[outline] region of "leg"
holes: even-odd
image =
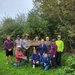
[[[28,60],[29,58],[29,50],[25,50],[25,57],[26,55]]]
[[[22,60],[24,60],[24,65],[26,65],[27,58],[23,57]]]
[[[59,53],[57,51],[56,58],[56,63],[58,66],[58,57]]]
[[[58,66],[61,66],[61,52],[59,52],[58,57]]]
[[[52,65],[55,69],[56,67],[56,61],[55,60],[57,59],[53,58],[53,55],[51,59],[52,61]]]
[[[6,50],[6,64],[8,64],[8,60],[9,52],[10,51]]]
[[[48,65],[46,66],[45,66],[44,70],[48,70],[50,66]]]
[[[8,56],[6,56],[6,64],[8,64]]]
[[[13,51],[12,49],[9,53],[10,57],[10,61],[12,64],[12,61]]]
[[[10,56],[10,61],[12,64],[12,56]]]
[[[19,62],[15,62],[17,63],[12,64],[17,67],[18,65],[19,67]]]
[[[33,67],[34,68],[35,68],[35,64],[36,64],[34,60],[32,61]]]

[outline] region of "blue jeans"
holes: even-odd
[[[41,64],[44,70],[48,70],[50,66],[51,65],[46,65],[45,67],[43,62],[41,62]]]
[[[27,58],[22,57],[24,58],[20,59],[24,61],[24,65],[26,65]],[[17,65],[18,67],[20,63],[18,62],[14,63],[13,65],[17,67]]]
[[[44,67],[44,70],[48,70],[50,66],[51,65],[48,65]]]

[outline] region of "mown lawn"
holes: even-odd
[[[0,50],[0,75],[66,75],[64,72],[63,74],[65,66],[60,67],[55,70],[54,69],[50,69],[47,71],[44,70],[40,67],[36,67],[38,68],[33,69],[30,63],[26,66],[27,67],[20,65],[22,66],[16,67],[15,67],[11,64],[10,63],[6,65],[5,58],[5,54],[4,50]],[[13,62],[15,62],[14,57],[13,58]],[[70,75],[69,73],[68,75]]]

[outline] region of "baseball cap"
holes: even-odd
[[[61,37],[61,35],[56,36],[59,37]]]
[[[20,37],[20,35],[17,35],[17,37]]]
[[[52,39],[52,42],[55,42],[55,39]]]
[[[18,44],[17,48],[21,48],[20,44],[19,46]]]

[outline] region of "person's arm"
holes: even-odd
[[[50,57],[48,57],[48,61],[47,61],[46,65],[50,65]]]
[[[11,51],[14,47],[14,43],[12,41],[12,44]]]
[[[38,48],[38,54],[40,57],[40,45]]]
[[[25,40],[23,40],[22,43],[22,47],[26,49],[25,43],[26,45]]]
[[[48,46],[44,45],[44,53],[47,53],[47,47]]]
[[[56,55],[57,47],[55,44],[54,48],[54,52],[53,57],[57,56]]]
[[[7,45],[7,44],[6,40],[4,43],[4,48],[8,50],[9,49]]]
[[[32,53],[31,60],[33,60],[33,55]]]
[[[64,49],[64,42],[62,40],[62,53]]]

